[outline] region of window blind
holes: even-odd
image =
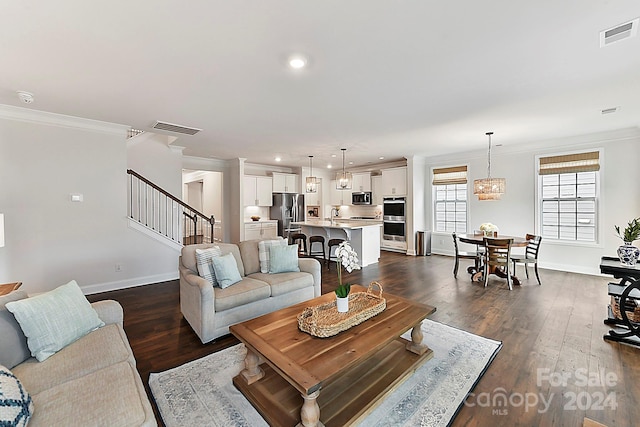
[[[599,171],[600,167],[599,162],[599,151],[591,152],[557,156],[543,157],[539,158],[539,174],[543,175],[584,172]]]
[[[467,166],[455,166],[457,167],[439,168],[434,168],[433,173],[433,185],[463,184],[467,184]]]

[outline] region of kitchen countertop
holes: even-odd
[[[381,222],[377,222],[364,220],[346,220],[348,221],[340,220],[335,220],[332,222],[328,220],[316,220],[314,219],[301,222],[292,222],[293,225],[316,227],[332,228],[339,229],[357,229],[366,227],[379,226],[381,225]]]
[[[254,221],[250,219],[249,220],[245,220],[245,224],[251,224],[264,222],[273,223],[277,223],[277,220],[265,219],[261,219],[258,221]]]

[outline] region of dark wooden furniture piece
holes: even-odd
[[[306,256],[308,252],[307,251],[307,236],[303,233],[292,233],[290,236],[290,244],[297,244],[298,246],[298,251],[299,255],[301,255]]]
[[[516,270],[516,264],[519,263],[524,264],[525,271],[527,279],[529,278],[528,269],[528,264],[533,264],[538,283],[541,285],[538,269],[538,256],[542,237],[530,234],[526,234],[526,239],[528,243],[525,250],[525,254],[521,255],[511,255],[514,274]]]
[[[458,234],[459,241],[466,243],[477,245],[484,246],[484,235],[480,234]],[[511,247],[526,247],[528,243],[526,239],[516,236],[498,235],[494,238],[507,239],[513,239]],[[483,277],[483,268],[478,271],[474,271],[472,267],[468,267],[468,271],[472,276],[472,281],[479,282]],[[506,278],[503,270],[499,268],[495,268],[489,273],[498,275],[499,277]],[[521,284],[519,280],[515,274],[511,274],[511,278],[513,285],[518,286]],[[482,261],[484,262],[483,256]]]
[[[486,287],[488,283],[489,274],[504,274],[504,276],[507,280],[509,290],[512,290],[512,283],[511,276],[509,273],[509,266],[511,254],[511,247],[513,242],[513,238],[494,238],[484,237],[484,245],[485,251],[483,263],[483,271],[484,287]]]
[[[326,262],[325,243],[325,238],[319,235],[309,236],[309,249],[308,256],[310,257],[319,258],[321,255],[321,264]],[[319,243],[321,248],[321,249],[314,251],[314,243],[316,243],[316,247]]]
[[[330,292],[317,298],[231,326],[229,331],[248,347],[244,370],[232,382],[272,426],[313,426],[324,425],[328,427],[349,425],[360,420],[376,407],[379,400],[398,386],[421,364],[432,356],[432,351],[422,344],[421,322],[435,311],[434,307],[385,293],[387,308],[375,317],[329,338],[317,338],[298,329],[297,316],[306,308],[335,300],[334,292]],[[411,328],[411,342],[399,337]],[[351,291],[364,292],[366,288],[354,284]]]
[[[459,259],[470,259],[474,260],[474,271],[476,272],[480,271],[481,260],[481,256],[476,248],[476,252],[460,251],[458,245],[458,238],[457,233],[453,232],[452,235],[455,251],[455,261],[454,268],[453,272],[454,278],[457,278],[457,274],[459,266]],[[470,270],[467,271],[471,272]]]
[[[22,282],[13,282],[15,283],[0,284],[0,296],[5,295],[15,290],[19,289],[22,284]]]
[[[337,259],[334,255],[334,257],[331,256],[332,252],[332,248],[335,246],[339,246],[343,241],[344,243],[344,239],[334,238],[333,239],[329,239],[327,246],[328,246],[327,263],[327,268],[330,269],[330,264],[331,260],[336,260],[337,262]]]
[[[606,340],[620,342],[637,346],[640,346],[640,322],[635,319],[630,319],[627,311],[632,311],[638,304],[640,300],[640,264],[637,264],[633,267],[622,265],[617,257],[602,257],[600,267],[601,273],[611,275],[616,279],[620,279],[620,283],[608,283],[608,294],[614,298],[618,299],[621,319],[616,317],[610,304],[608,308],[608,317],[603,323],[617,327],[619,329],[612,329],[602,337]]]

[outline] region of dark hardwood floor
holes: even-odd
[[[607,287],[608,278],[545,270],[541,270],[542,286],[537,285],[534,273],[528,281],[521,266],[517,272],[523,284],[510,292],[504,279],[492,278],[487,288],[471,282],[465,271],[467,264],[462,261],[457,281],[452,274],[453,258],[442,256],[413,257],[384,251],[380,263],[344,276],[351,282],[366,285],[373,280],[379,280],[388,292],[433,305],[438,309],[431,319],[486,337],[502,341],[504,346],[480,381],[454,421],[453,426],[582,426],[584,416],[609,426],[637,426],[640,419],[640,348],[604,341],[602,337],[609,329],[603,322],[608,302]],[[143,382],[148,383],[149,373],[163,371],[238,343],[234,337],[227,336],[206,345],[202,344],[180,313],[178,281],[161,283],[89,296],[89,300],[114,299],[123,304],[125,315],[124,326],[134,352]],[[335,263],[329,272],[323,268],[322,293],[332,291],[337,282]],[[506,396],[507,404],[500,407],[500,396]]]

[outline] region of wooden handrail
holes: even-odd
[[[209,217],[190,206],[147,179],[136,172],[128,168],[127,173],[134,176],[167,197],[171,199],[180,205],[188,209],[204,219],[213,225],[216,219],[213,216]]]

